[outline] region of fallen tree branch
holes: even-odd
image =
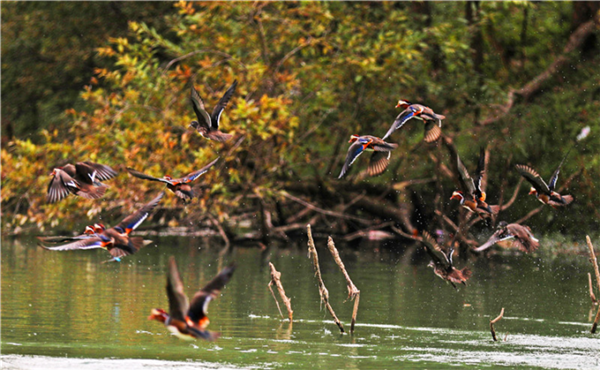
[[[321,274],[318,260],[318,256],[312,235],[311,228],[310,224],[307,225],[308,243],[308,257],[312,259],[313,263],[313,266],[315,270],[315,274],[318,280],[318,284],[321,301],[325,306],[331,315],[334,321],[339,328],[342,334],[345,332],[342,324],[339,319],[338,319],[329,302],[329,294],[323,282]]]
[[[514,95],[517,94],[522,96],[526,100],[536,93],[541,90],[543,84],[549,79],[570,59],[569,54],[580,47],[590,34],[595,31],[597,19],[595,18],[582,24],[571,34],[562,54],[555,59],[546,69],[532,80],[519,89],[510,89],[507,95],[507,100],[506,104],[500,106],[496,112],[492,114],[487,118],[478,124],[484,126],[496,122],[508,114],[514,105]]]
[[[354,333],[354,328],[358,309],[360,296],[360,292],[354,284],[348,274],[336,248],[333,240],[330,236],[328,239],[328,248],[333,257],[334,260],[339,267],[343,274],[346,280],[348,292],[348,298],[346,299],[354,300],[354,305],[352,317],[351,322],[350,334]]]
[[[495,331],[494,324],[498,322],[499,320],[503,318],[504,312],[504,308],[502,308],[500,313],[499,316],[494,319],[490,321],[490,330],[494,341],[497,341],[496,333]]]
[[[269,264],[271,276],[271,280],[268,285],[268,287],[277,305],[277,307],[282,318],[284,318],[278,302],[272,289],[272,285],[275,285],[277,288],[280,296],[287,309],[290,323],[293,321],[293,312],[291,304],[291,300],[287,297],[284,289],[280,280],[281,276],[281,272],[277,271],[274,266],[270,261]]]

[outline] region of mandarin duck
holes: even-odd
[[[512,246],[517,248],[522,251],[527,253],[535,251],[539,246],[539,240],[534,237],[529,227],[514,223],[509,224],[502,220],[498,225],[497,230],[484,244],[473,250],[479,252],[485,250],[497,243],[504,240],[512,240]]]
[[[111,179],[118,173],[108,166],[87,161],[85,162],[79,162],[74,165],[70,164],[60,167],[54,168],[50,175],[52,179],[49,184],[47,190],[47,202],[52,203],[62,200],[71,193],[78,196],[88,199],[94,199],[101,198],[104,194],[108,186],[99,182]]]
[[[225,268],[203,288],[194,295],[190,304],[187,297],[184,292],[184,289],[174,257],[172,255],[169,260],[169,268],[166,287],[169,304],[169,312],[167,313],[164,309],[158,308],[152,309],[148,319],[162,322],[168,329],[172,333],[181,339],[191,340],[200,338],[211,341],[217,339],[221,334],[205,330],[210,321],[207,316],[208,305],[210,301],[218,297],[220,292],[231,278],[235,268],[234,264]]]
[[[481,217],[485,215],[490,215],[497,214],[499,210],[499,206],[491,206],[486,203],[486,193],[481,190],[481,182],[485,166],[485,150],[481,147],[479,159],[474,178],[470,176],[466,168],[456,152],[456,157],[458,173],[458,177],[461,188],[459,191],[454,191],[450,199],[458,199],[463,207],[477,214]]]
[[[140,237],[130,237],[130,233],[134,230],[145,220],[158,204],[164,195],[164,191],[133,214],[126,217],[117,225],[108,229],[102,224],[96,224],[92,227],[93,233],[90,237],[75,241],[64,245],[53,247],[47,247],[43,245],[41,246],[47,250],[58,251],[90,249],[102,248],[108,251],[112,257],[109,261],[120,261],[122,257],[133,254],[144,246],[144,239]]]
[[[384,172],[388,165],[392,150],[397,148],[398,144],[392,143],[388,143],[379,138],[368,135],[361,136],[357,135],[351,135],[349,143],[352,143],[349,148],[342,170],[338,178],[342,178],[347,172],[354,161],[365,151],[373,151],[367,170],[368,176],[376,176]]]
[[[436,113],[429,107],[419,104],[413,104],[404,100],[399,100],[395,108],[400,108],[404,109],[396,118],[391,127],[382,139],[384,140],[388,137],[395,131],[399,129],[408,121],[413,118],[421,120],[424,122],[425,134],[424,139],[428,144],[435,141],[441,136],[441,121],[446,117]]]
[[[237,84],[237,80],[235,80],[229,89],[223,95],[213,110],[212,115],[209,115],[205,107],[204,103],[197,90],[192,85],[190,98],[197,120],[191,121],[190,126],[192,127],[204,137],[208,139],[223,142],[230,140],[234,135],[224,133],[219,130],[219,124],[221,115],[235,91]]]
[[[128,172],[132,175],[139,178],[152,181],[162,182],[167,184],[167,188],[176,194],[180,198],[186,202],[191,200],[195,195],[190,183],[208,171],[219,159],[219,157],[202,168],[189,174],[182,178],[175,179],[168,175],[166,175],[162,178],[157,178],[137,171],[131,168],[127,167]]]
[[[471,277],[472,273],[470,269],[466,267],[460,270],[454,267],[452,257],[454,251],[454,247],[450,247],[446,250],[442,249],[431,235],[424,231],[422,235],[421,241],[424,246],[426,251],[432,260],[428,265],[428,266],[433,268],[435,275],[447,281],[456,289],[456,284],[461,284],[466,285],[467,280]]]
[[[545,182],[537,172],[529,166],[517,164],[516,169],[526,180],[532,184],[529,194],[531,195],[535,195],[540,202],[547,204],[555,208],[568,205],[573,201],[573,195],[562,195],[555,191],[557,181],[560,170],[570,151],[569,150],[550,179],[549,184],[546,184]]]

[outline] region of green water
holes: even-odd
[[[218,243],[199,238],[147,237],[155,242],[121,263],[101,264],[110,257],[103,251],[50,252],[37,247],[34,238],[2,239],[2,333],[2,353],[5,363],[21,363],[23,367],[86,368],[81,364],[99,364],[97,368],[137,368],[119,359],[140,359],[138,368],[148,360],[160,360],[155,368],[187,368],[191,362],[197,368],[408,368],[447,369],[450,365],[471,368],[600,368],[600,336],[589,334],[591,304],[587,291],[587,274],[591,269],[587,256],[557,256],[542,253],[533,255],[497,255],[490,259],[465,262],[475,271],[468,287],[455,290],[438,278],[426,267],[427,259],[414,253],[415,246],[398,247],[394,250],[363,244],[360,253],[344,247],[341,254],[350,275],[362,293],[355,335],[341,335],[326,311],[321,311],[311,262],[307,259],[305,241],[264,252],[254,248],[232,248],[231,252],[220,256]],[[235,260],[238,269],[220,297],[209,307],[210,329],[223,335],[217,342],[184,342],[172,336],[161,323],[146,320],[153,307],[168,308],[165,290],[166,263],[170,255],[175,255],[189,296],[215,275],[221,267]],[[344,301],[347,293],[343,277],[326,249],[319,249],[323,275],[333,308],[348,329],[353,303]],[[270,278],[268,260],[283,274],[282,281],[294,308],[294,323],[282,322],[267,286]],[[488,321],[497,315],[504,306],[506,317],[496,325],[501,342],[492,342]]]

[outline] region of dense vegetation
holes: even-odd
[[[126,165],[156,176],[186,174],[220,156],[219,165],[201,178],[203,194],[186,207],[169,196],[153,223],[192,227],[205,220],[213,225],[219,219],[227,231],[244,219],[252,219],[254,228],[277,236],[309,221],[342,234],[391,221],[405,230],[442,227],[433,212],[436,207],[456,219],[459,206],[448,199],[455,188],[447,145],[424,145],[421,124],[411,123],[388,139],[399,144],[387,172],[373,180],[356,176],[367,158],[358,158],[350,177],[337,181],[350,134],[383,135],[399,112],[393,108],[399,98],[425,103],[447,117],[442,128],[448,145],[454,145],[468,168],[474,167],[480,145],[488,149],[487,192],[491,205],[510,197],[519,179],[514,163],[529,163],[548,179],[583,127],[591,126],[591,135],[574,148],[562,169],[558,187],[570,180],[565,191],[575,195],[576,202],[564,210],[547,207],[527,221],[538,234],[552,231],[588,233],[600,227],[600,120],[600,85],[597,4],[589,3],[547,2],[396,3],[244,2],[178,3],[158,6],[139,14],[133,2],[125,15],[131,16],[127,32],[112,27],[95,34],[94,28],[110,23],[111,12],[99,12],[75,25],[59,16],[67,4],[24,5],[6,2],[2,4],[2,139],[2,194],[3,232],[12,232],[27,227],[68,229],[99,217],[111,219],[150,199],[160,186],[130,177],[124,170]],[[54,205],[45,204],[45,192],[52,167],[87,159],[110,165],[122,172],[104,198],[95,202],[73,197]],[[235,78],[240,84],[221,121],[223,131],[235,134],[233,141],[223,144],[205,140],[187,127],[194,118],[188,96],[193,83],[211,108]],[[44,58],[21,63],[18,51],[25,47],[54,56],[54,65],[64,63],[62,83],[51,83],[59,77],[44,72]],[[499,218],[515,221],[539,205],[522,187],[517,202]],[[95,48],[92,72],[79,44],[59,41],[77,38],[80,32]],[[44,107],[23,98],[35,88],[45,95]],[[26,27],[31,20],[49,31]],[[80,91],[79,101],[70,100],[74,91]],[[23,68],[28,79],[18,80]],[[110,8],[111,4],[98,3],[93,6]],[[307,208],[305,201],[319,208]]]

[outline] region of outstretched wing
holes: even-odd
[[[191,90],[191,94],[190,99],[192,103],[193,108],[199,124],[204,127],[208,130],[210,130],[211,124],[211,118],[205,108],[204,103],[196,89],[192,84]]]
[[[63,245],[59,246],[52,247],[48,247],[41,245],[44,249],[56,251],[78,250],[93,249],[102,248],[105,244],[101,238],[97,236],[94,236],[87,239],[77,241]]]
[[[551,192],[548,186],[537,172],[529,166],[517,164],[516,167],[517,171],[529,182],[530,182],[539,194],[543,194],[550,195]]]
[[[220,157],[219,157],[214,160],[199,170],[196,171],[189,174],[180,180],[181,183],[188,183],[193,181],[205,173],[218,161]]]
[[[86,161],[77,163],[76,168],[77,166],[77,171],[83,170],[89,173],[91,169],[91,171],[96,171],[95,178],[100,181],[105,181],[114,178],[119,174],[115,170],[110,167],[106,165],[99,164],[92,162]]]
[[[175,259],[172,255],[169,260],[169,269],[167,277],[167,283],[166,287],[169,304],[169,315],[174,319],[185,321],[185,314],[187,313],[189,306],[188,300],[184,292],[183,284],[180,277]]]
[[[212,129],[218,129],[221,115],[234,93],[237,86],[237,80],[235,80],[229,89],[225,93],[221,98],[216,106],[214,107],[213,112],[211,117],[212,121]]]
[[[475,193],[476,189],[475,184],[473,180],[469,174],[466,168],[460,159],[458,153],[456,153],[456,157],[458,173],[458,177],[461,188],[465,196],[471,196]]]
[[[427,252],[436,264],[441,264],[447,266],[451,265],[451,261],[449,260],[448,256],[437,243],[433,237],[427,232],[423,231],[421,240],[424,245]]]
[[[519,224],[514,223],[507,225],[507,229],[509,234],[514,236],[515,238],[514,244],[522,251],[527,253],[535,251],[539,246],[539,240],[535,238],[528,226],[524,226]]]
[[[495,232],[484,244],[479,247],[474,249],[474,251],[480,252],[489,248],[498,242],[509,238],[513,236],[501,238],[501,234],[503,234],[505,230],[501,229]]]
[[[188,318],[197,328],[204,329],[208,323],[207,320],[207,311],[209,302],[217,297],[220,292],[230,279],[235,269],[235,265],[230,265],[224,269],[202,289],[194,295],[187,313]]]
[[[429,120],[428,119],[425,123],[424,127],[425,131],[424,137],[424,141],[428,143],[434,142],[438,140],[441,135],[442,132],[440,127],[436,122]]]
[[[169,180],[162,178],[158,178],[142,173],[131,168],[127,167],[127,171],[132,175],[141,179],[166,183],[170,184],[173,183]]]
[[[149,215],[152,211],[158,204],[164,195],[164,190],[156,197],[132,215],[128,216],[119,223],[115,228],[119,228],[128,234],[133,230],[137,228]]]
[[[391,151],[384,152],[380,151],[374,151],[371,156],[369,164],[367,168],[367,174],[372,177],[377,176],[383,173],[387,168],[389,164],[389,160],[391,155]]]
[[[473,180],[474,188],[474,194],[478,200],[482,198],[481,182],[485,168],[485,150],[482,146],[480,149],[480,154],[475,174]]]
[[[55,174],[50,182],[48,186],[47,193],[47,203],[53,203],[59,201],[65,198],[71,192],[78,190],[80,186],[79,183],[63,170],[57,169]]]
[[[414,117],[415,113],[415,112],[408,107],[408,108],[403,111],[398,115],[390,128],[387,133],[383,136],[382,140],[384,140],[391,135],[394,131],[399,129],[409,120]]]
[[[571,147],[562,160],[550,179],[548,186],[548,187],[552,192],[555,188],[556,184],[560,170],[562,166],[570,152],[572,148],[573,147]]]
[[[347,172],[353,163],[363,152],[366,147],[362,143],[357,140],[349,147],[347,154],[346,159],[338,179],[343,177]]]

